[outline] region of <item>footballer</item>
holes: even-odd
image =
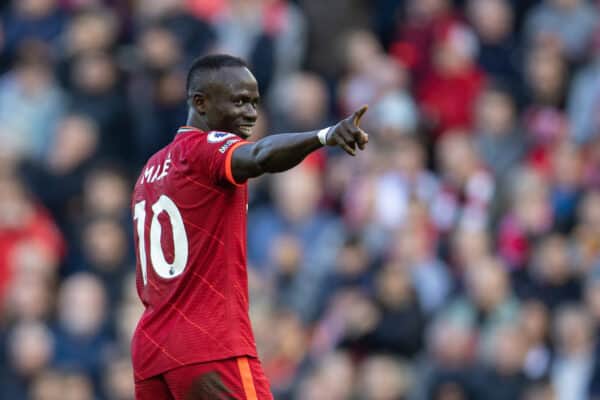
[[[179,128],[171,143],[150,157],[139,175],[132,195],[132,204],[136,258],[136,289],[145,307],[132,339],[132,353],[136,400],[229,399],[267,400],[273,398],[258,358],[249,317],[246,259],[247,179],[264,174],[285,171],[297,165],[310,153],[324,146],[338,146],[351,155],[365,148],[369,136],[357,126],[367,106],[333,126],[316,131],[271,135],[255,142],[248,141],[257,118],[259,95],[257,81],[243,60],[227,55],[209,55],[196,60],[189,69],[186,86],[189,109],[187,124]]]

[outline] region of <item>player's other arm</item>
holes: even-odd
[[[233,178],[238,182],[243,182],[249,178],[256,177],[265,173],[281,172],[289,169],[300,163],[307,155],[323,146],[319,137],[319,131],[295,133],[286,133],[268,136],[254,143],[240,146],[233,150],[231,165]],[[339,146],[352,156],[356,155],[356,147],[363,150],[368,141],[368,135],[358,127],[360,120],[368,106],[364,106],[349,117],[327,130],[324,140],[328,146]]]

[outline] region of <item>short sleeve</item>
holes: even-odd
[[[249,143],[236,135],[232,133],[214,131],[198,136],[194,149],[192,149],[194,162],[201,173],[206,175],[213,183],[223,183],[227,182],[236,185],[240,185],[245,182],[236,182],[233,177],[231,165],[233,152],[236,147]]]

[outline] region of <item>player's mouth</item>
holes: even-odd
[[[249,136],[251,135],[254,124],[241,124],[243,125],[239,125],[238,128],[239,132],[247,136]]]

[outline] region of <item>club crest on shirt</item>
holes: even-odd
[[[210,132],[207,136],[207,141],[210,143],[216,143],[221,142],[229,138],[237,136],[235,134],[231,133],[216,131],[212,131],[214,132]]]

